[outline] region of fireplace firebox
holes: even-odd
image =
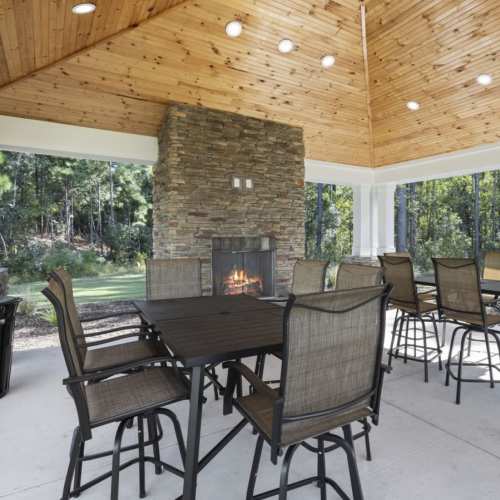
[[[275,288],[275,239],[268,237],[231,237],[229,238],[213,238],[212,243],[212,263],[213,291],[214,295],[230,295],[247,294],[257,296],[273,296]]]

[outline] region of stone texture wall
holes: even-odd
[[[154,215],[153,244],[155,257],[172,258],[191,256],[202,258],[203,283],[204,293],[211,293],[212,282],[211,269],[212,237],[271,236],[277,241],[276,267],[276,292],[282,292],[289,286],[295,261],[304,257],[304,150],[302,129],[230,113],[178,104],[171,104],[159,137],[160,151],[154,177]],[[250,191],[232,190],[232,175],[253,178],[254,189]]]

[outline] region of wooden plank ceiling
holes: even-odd
[[[383,165],[500,140],[500,74],[496,60],[500,34],[498,27],[500,12],[497,0],[367,0],[368,74],[364,69],[359,0],[169,0],[98,0],[95,14],[76,16],[70,12],[75,0],[0,0],[0,114],[32,118],[156,136],[169,101],[179,101],[284,122],[304,127],[307,158],[359,165]],[[224,34],[225,23],[235,18],[243,20],[244,30],[240,37],[232,40]],[[295,41],[297,50],[285,56],[277,51],[277,42],[284,37]],[[331,70],[321,69],[320,56],[332,52],[338,60]],[[486,89],[474,81],[479,73],[491,73],[496,80]],[[412,113],[405,108],[407,100],[419,101],[422,109]],[[369,115],[374,139],[370,142]]]

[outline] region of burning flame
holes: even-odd
[[[262,278],[258,277],[250,277],[244,269],[233,268],[231,272],[224,281],[226,294],[233,295],[244,293],[248,293],[257,295],[261,295],[263,285]]]

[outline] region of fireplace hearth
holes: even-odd
[[[228,238],[213,238],[212,243],[212,263],[213,291],[215,295],[230,295],[247,294],[255,296],[273,296],[275,285],[275,240],[268,237],[230,237]]]

